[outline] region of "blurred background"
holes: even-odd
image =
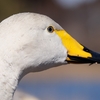
[[[100,0],[0,0],[0,21],[1,21],[11,15],[14,14],[22,12],[33,12],[37,13],[44,14],[50,17],[60,24],[66,31],[70,34],[78,41],[82,44],[91,49],[97,52],[100,52],[100,4]],[[96,64],[94,64],[90,66],[87,64],[78,65],[70,64],[71,65],[62,66],[44,71],[36,73],[29,74],[24,77],[21,81],[17,89],[17,90],[20,89],[26,93],[32,96],[34,96],[38,99],[31,99],[32,100],[100,100],[100,65]],[[30,99],[26,99],[29,100],[31,100]]]

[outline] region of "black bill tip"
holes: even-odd
[[[83,58],[83,57],[78,56],[74,56],[68,55],[68,58],[71,59],[66,62],[70,63],[78,63],[76,64],[81,63],[92,63],[90,64],[96,63],[100,63],[100,54],[89,49],[85,47],[84,48],[83,50],[86,52],[90,53],[92,56],[92,57]]]

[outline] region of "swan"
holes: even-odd
[[[23,76],[30,72],[36,72],[64,64],[73,63],[95,63],[95,62],[99,63],[100,61],[100,54],[97,53],[85,47],[79,43],[72,37],[58,24],[50,18],[46,16],[41,14],[33,13],[25,12],[27,13],[23,13],[15,14],[3,20],[0,24],[0,100],[11,100],[13,99],[13,95],[19,82]]]

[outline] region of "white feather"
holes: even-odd
[[[0,100],[12,100],[12,97],[18,83],[21,78],[26,74],[30,72],[39,71],[47,69],[61,64],[62,64],[66,63],[64,62],[67,56],[66,52],[68,52],[62,44],[61,40],[57,35],[56,33],[49,33],[47,30],[48,26],[52,26],[56,29],[58,30],[62,29],[58,24],[48,17],[43,15],[32,13],[21,13],[12,16],[4,20],[0,23]]]

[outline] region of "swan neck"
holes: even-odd
[[[0,82],[1,80],[0,85],[0,100],[12,100],[12,98],[13,96],[19,81],[20,71],[19,71],[15,69],[12,69],[14,68],[10,65],[6,63],[1,63],[0,66],[1,67],[0,70]]]

